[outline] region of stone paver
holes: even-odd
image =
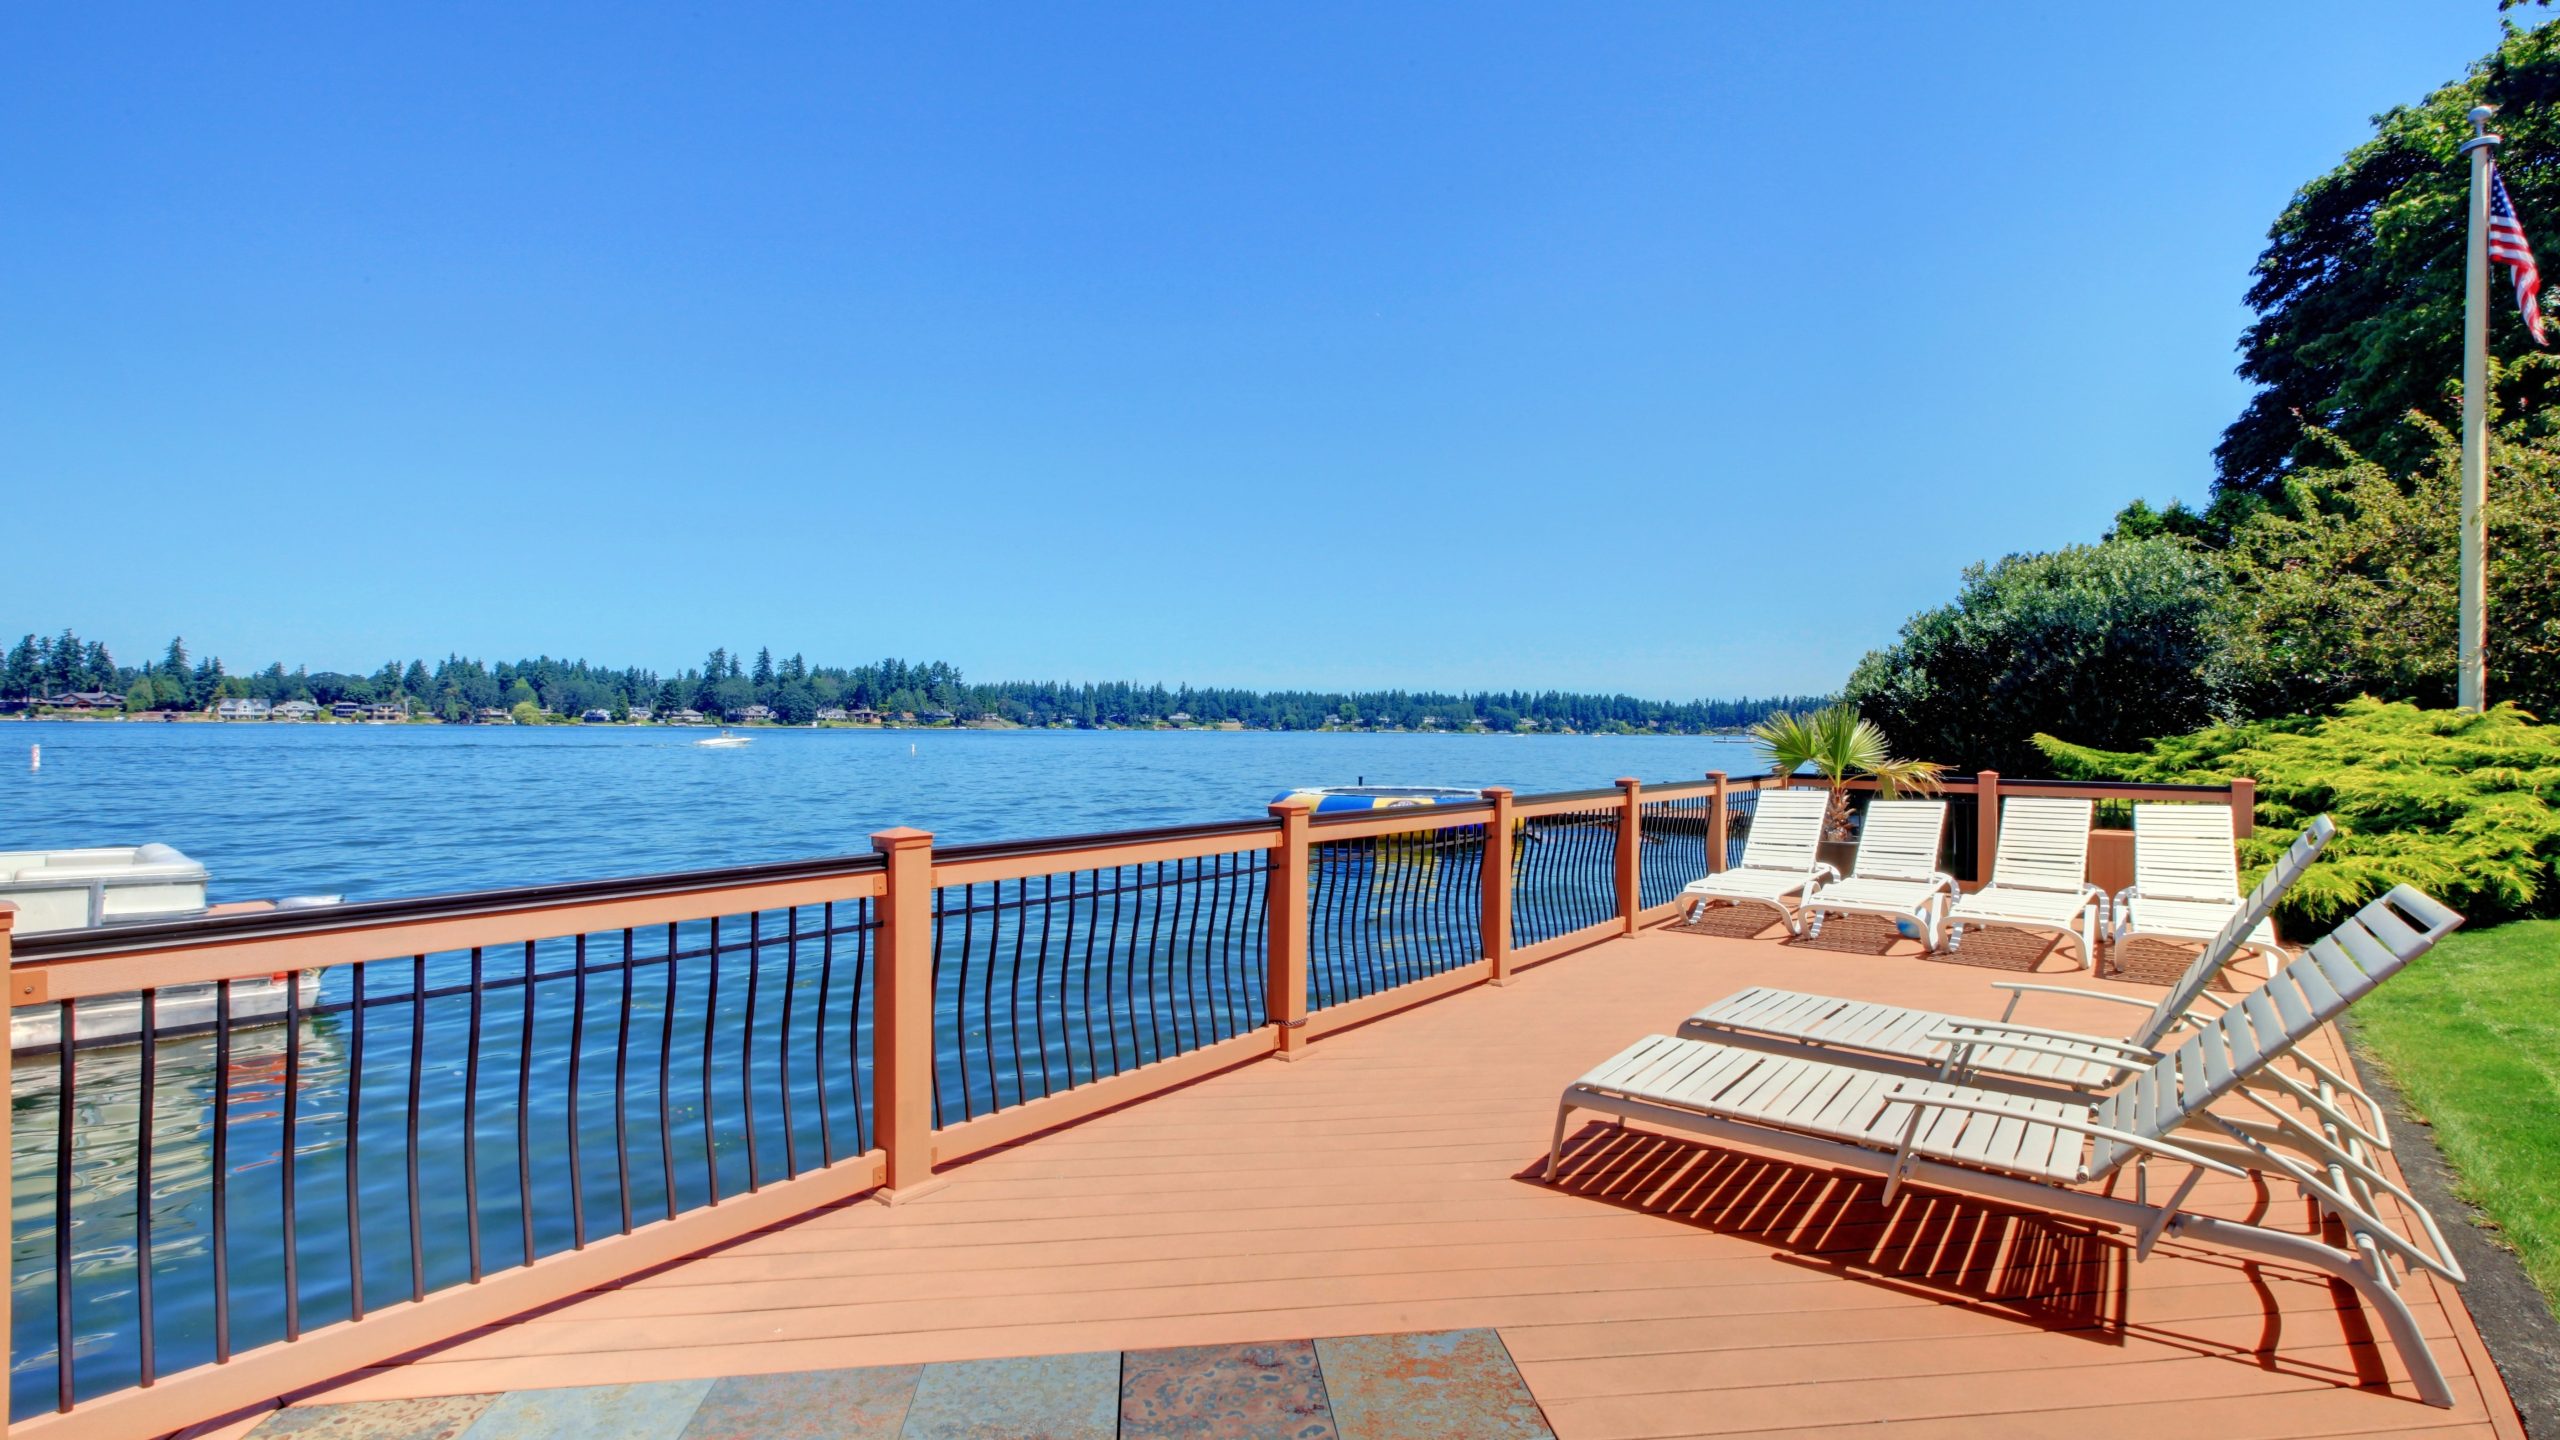
[[[922,1366],[906,1365],[735,1377],[715,1381],[683,1433],[683,1440],[816,1440],[820,1437],[839,1437],[843,1440],[897,1440],[914,1397]]]
[[[900,1440],[1114,1440],[1118,1420],[1121,1356],[1116,1350],[1023,1359],[937,1363],[923,1367]]]
[[[619,1440],[677,1440],[715,1381],[693,1381],[580,1387],[509,1392],[498,1398],[462,1435],[459,1440],[580,1440],[611,1435]]]
[[[1119,1440],[1339,1440],[1312,1341],[1269,1344],[1188,1347],[1128,1352],[1122,1359]]]
[[[309,1440],[457,1440],[500,1396],[482,1394],[351,1403],[282,1410],[269,1418],[255,1431],[260,1436],[294,1435]]]
[[[1553,1440],[1552,1433],[1497,1333],[1488,1328],[1451,1331],[1322,1339],[1315,1341],[1327,1391],[1342,1440]]]

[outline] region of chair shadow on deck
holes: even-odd
[[[1913,1185],[1885,1206],[1882,1179],[1722,1147],[1596,1119],[1567,1136],[1563,1165],[1550,1186],[1542,1155],[1515,1179],[1774,1248],[1773,1259],[2116,1349],[2132,1337],[2277,1373],[2356,1388],[2389,1389],[2383,1350],[2351,1288],[2333,1280],[2325,1285],[2338,1313],[2337,1328],[2295,1314],[2291,1345],[2345,1345],[2353,1369],[2286,1354],[2287,1318],[2262,1264],[2199,1246],[2178,1247],[2185,1260],[2224,1268],[2252,1297],[2242,1305],[2257,1307],[2255,1339],[2241,1344],[2131,1314],[2132,1238],[2109,1229]]]

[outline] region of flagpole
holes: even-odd
[[[2467,247],[2463,374],[2458,615],[2459,638],[2457,704],[2472,710],[2485,709],[2484,610],[2486,425],[2489,381],[2487,372],[2489,171],[2493,153],[2502,139],[2485,128],[2496,111],[2485,104],[2468,112],[2476,134],[2459,148],[2470,156],[2471,178]]]

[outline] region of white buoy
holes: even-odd
[[[910,754],[912,758],[916,753],[916,746],[911,741],[910,750]]]
[[[30,746],[30,771],[40,771],[41,765],[41,744],[35,744]]]

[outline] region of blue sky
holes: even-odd
[[[973,675],[1282,685],[1557,686],[1675,697],[1827,688],[1974,560],[2092,538],[2127,498],[2205,495],[2211,445],[2245,394],[2230,373],[2248,267],[2289,191],[2496,40],[2493,3],[1795,6],[12,6],[0,12],[0,194],[0,486],[9,497],[0,625],[77,628],[131,655],[178,633],[241,668],[277,658],[368,670],[391,656],[565,654],[675,669],[715,646],[948,658]]]

